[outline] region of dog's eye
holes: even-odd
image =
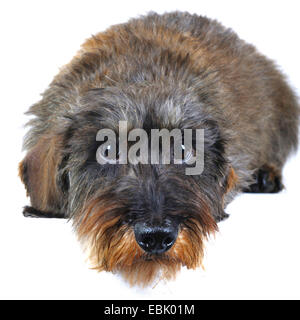
[[[105,158],[106,157],[108,157],[109,150],[111,150],[111,145],[108,145],[104,151]]]
[[[100,145],[98,149],[97,150],[96,158],[98,162],[98,163],[103,164],[107,163],[112,164],[116,164],[119,159],[119,154],[117,150],[113,150],[113,146],[112,145],[108,145],[104,143],[105,144]]]
[[[183,144],[181,145],[182,151],[182,156],[183,162],[187,163],[192,159],[193,155],[193,151],[192,149],[190,150],[186,150],[186,148]]]

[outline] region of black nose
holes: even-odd
[[[178,228],[173,226],[168,226],[164,227],[160,226],[150,226],[144,223],[137,223],[134,229],[136,241],[143,250],[149,253],[155,254],[159,254],[164,252],[170,249],[175,242],[177,237],[178,232]]]

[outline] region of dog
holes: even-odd
[[[229,202],[240,192],[274,193],[282,190],[282,169],[289,155],[298,147],[299,108],[297,99],[285,78],[272,61],[257,52],[255,47],[241,40],[233,31],[206,17],[179,12],[160,15],[153,13],[110,28],[88,39],[70,62],[64,66],[43,94],[41,100],[32,106],[26,114],[35,116],[27,123],[30,129],[24,139],[25,157],[19,166],[19,174],[32,204],[24,208],[24,216],[70,219],[81,243],[88,252],[93,268],[121,274],[132,285],[148,286],[156,279],[173,279],[182,266],[193,269],[202,265],[205,241],[219,229],[217,223],[228,217],[224,210]],[[185,170],[192,166],[183,161],[181,165],[173,163],[121,163],[118,142],[120,122],[126,122],[126,131],[142,129],[149,134],[153,130],[203,130],[203,169],[200,174],[187,175]],[[114,162],[98,163],[96,153],[106,142],[106,153],[110,148],[106,141],[95,139],[101,129],[111,130],[118,141],[115,150],[116,158]],[[196,137],[192,137],[193,156]]]

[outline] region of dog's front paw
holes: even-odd
[[[246,189],[245,188],[244,192],[251,193],[277,193],[281,191],[284,187],[281,181],[281,177],[280,176],[273,167],[269,166],[264,166],[258,170],[254,175],[256,182],[252,184]]]

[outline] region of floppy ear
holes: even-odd
[[[230,165],[228,174],[226,180],[225,194],[229,192],[235,187],[238,180],[238,177],[233,168]]]
[[[223,210],[221,215],[217,218],[217,222],[218,222],[228,217],[229,215],[224,212],[224,209],[229,202],[228,200],[232,197],[231,192],[235,187],[238,181],[238,177],[235,171],[232,167],[231,164],[229,167],[225,178],[220,186],[223,194],[222,197],[222,206]]]
[[[19,165],[19,175],[27,190],[27,194],[30,198],[32,207],[25,207],[23,214],[26,216],[47,217],[64,217],[63,209],[65,200],[64,193],[60,184],[59,167],[62,162],[62,147],[63,141],[62,137],[58,135],[54,136],[49,136],[45,135],[39,139],[35,146],[30,149],[24,159]]]

